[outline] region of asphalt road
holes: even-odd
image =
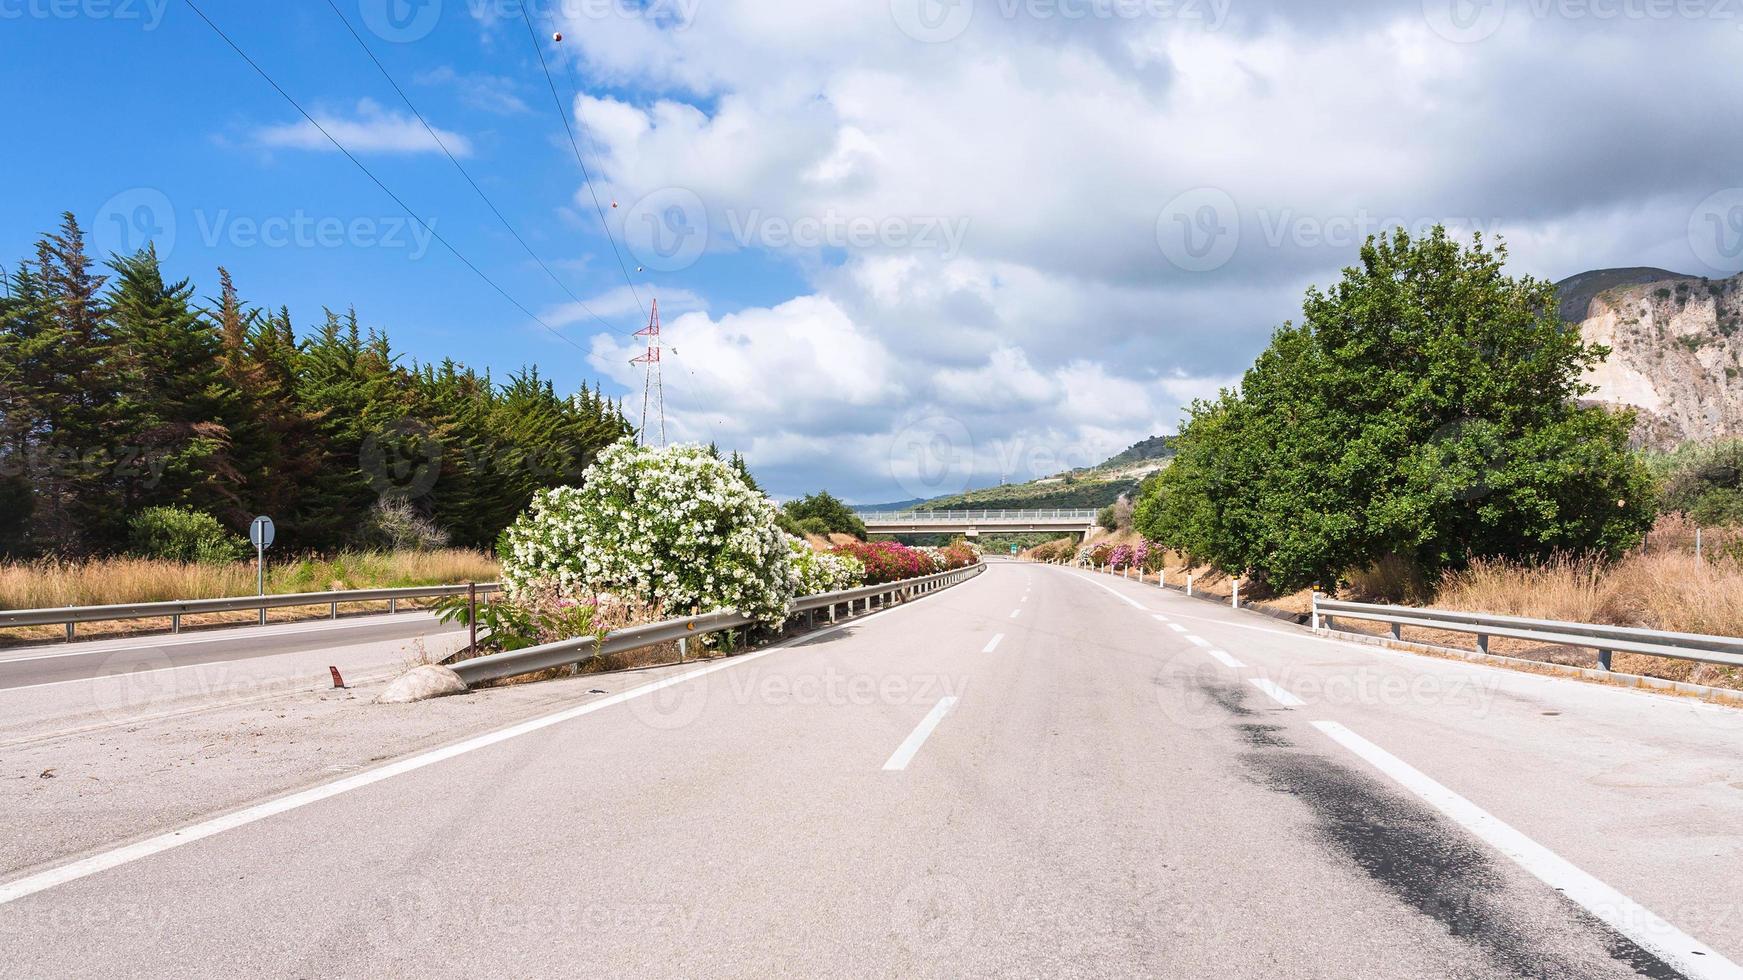
[[[0,652],[0,690],[87,679],[141,670],[223,663],[325,649],[456,632],[464,627],[437,621],[427,613],[408,613],[397,615],[236,628],[170,636],[137,637],[48,646],[19,647]]]
[[[1002,563],[969,583],[796,645],[680,670],[553,682],[567,698],[528,718],[525,687],[394,708],[351,702],[321,722],[335,749],[373,727],[467,710],[476,735],[168,827],[127,824],[128,799],[114,799],[108,842],[13,864],[0,880],[0,964],[17,976],[601,976],[1738,977],[1743,947],[1743,713],[1693,702],[1326,641],[1266,619],[1102,576]]]

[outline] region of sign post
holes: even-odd
[[[254,519],[250,526],[250,541],[255,546],[257,554],[257,579],[258,595],[264,596],[265,552],[272,545],[275,538],[275,525],[271,518],[266,516],[259,516]],[[266,610],[263,605],[259,612],[259,621],[261,625],[266,625]]]

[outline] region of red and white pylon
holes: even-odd
[[[647,351],[630,362],[644,366],[644,396],[638,438],[642,445],[647,445],[647,428],[649,404],[652,394],[658,417],[659,445],[663,447],[666,441],[665,424],[663,405],[663,385],[659,313],[657,298],[652,301],[649,325],[634,335],[647,338]]]

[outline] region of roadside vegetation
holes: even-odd
[[[940,549],[912,548],[892,542],[868,543],[836,530],[853,514],[826,492],[777,508],[739,468],[710,449],[696,446],[644,447],[626,439],[604,450],[581,487],[561,487],[537,493],[530,508],[506,530],[501,546],[505,595],[479,614],[490,635],[477,654],[510,649],[662,619],[732,609],[755,619],[758,628],[767,633],[785,628],[791,598],[901,580],[979,562],[978,554],[963,542]],[[650,647],[629,659],[591,664],[588,670],[673,660],[671,650]],[[729,632],[703,638],[692,652],[700,655],[731,652],[744,638]],[[465,604],[443,603],[443,616],[465,621]],[[782,530],[788,523],[823,525],[804,537]],[[842,541],[829,544],[823,532]]]
[[[631,431],[615,402],[590,389],[562,395],[533,369],[500,380],[453,362],[407,363],[382,329],[362,326],[355,311],[327,312],[319,323],[294,326],[287,310],[249,302],[224,269],[217,270],[215,296],[186,280],[167,281],[155,251],[93,257],[70,213],[56,232],[43,236],[31,256],[0,277],[0,558],[92,558],[128,552],[133,521],[152,508],[175,507],[241,533],[258,513],[274,517],[282,551],[405,548],[408,532],[422,544],[487,548],[539,489],[574,482],[599,451]]]
[[[1504,275],[1505,246],[1459,245],[1438,229],[1419,239],[1402,232],[1368,241],[1359,264],[1329,291],[1309,290],[1301,323],[1285,323],[1236,389],[1193,405],[1171,448],[1173,464],[1143,481],[1132,508],[1117,502],[1099,512],[1100,531],[1082,544],[1064,538],[1029,550],[1036,560],[1165,573],[1175,586],[1192,574],[1196,593],[1227,598],[1237,577],[1248,602],[1302,616],[1315,588],[1344,598],[1721,635],[1743,635],[1743,440],[1687,446],[1663,455],[1631,450],[1632,414],[1582,404],[1584,371],[1610,354],[1561,324],[1553,285]],[[1743,687],[1743,671],[1618,654],[1617,670],[1726,687]],[[1520,658],[1590,665],[1593,652],[1497,640],[1491,649]],[[1426,642],[1469,648],[1470,637],[1405,630]],[[1381,633],[1385,627],[1348,621],[1339,626]]]
[[[1193,405],[1174,445],[1177,455],[1139,504],[1133,523],[1147,538],[1281,592],[1334,583],[1346,572],[1394,556],[1431,580],[1476,560],[1541,561],[1570,550],[1613,558],[1638,545],[1654,517],[1651,473],[1628,443],[1634,415],[1580,404],[1583,373],[1609,353],[1561,324],[1553,284],[1504,275],[1505,247],[1486,248],[1480,236],[1464,247],[1438,229],[1419,239],[1402,230],[1367,242],[1359,260],[1330,291],[1309,290],[1300,323],[1283,325],[1236,389]]]

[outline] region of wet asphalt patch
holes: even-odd
[[[1510,890],[1496,860],[1485,848],[1425,806],[1373,778],[1325,757],[1303,751],[1277,751],[1294,747],[1283,726],[1237,721],[1232,727],[1253,750],[1240,756],[1262,786],[1298,798],[1313,813],[1315,842],[1350,863],[1408,907],[1439,922],[1451,936],[1471,945],[1506,975],[1547,980],[1624,975],[1670,980],[1684,975],[1571,902],[1559,901],[1554,907],[1568,915],[1570,929],[1551,929],[1552,937],[1521,928],[1521,893]],[[1205,697],[1239,720],[1260,714],[1248,705],[1245,687],[1200,679],[1197,684]],[[1555,948],[1558,939],[1562,948],[1602,949],[1603,956],[1572,957]]]
[[[1292,748],[1294,744],[1284,733],[1282,726],[1257,724],[1243,724],[1235,726],[1247,743],[1257,748]]]

